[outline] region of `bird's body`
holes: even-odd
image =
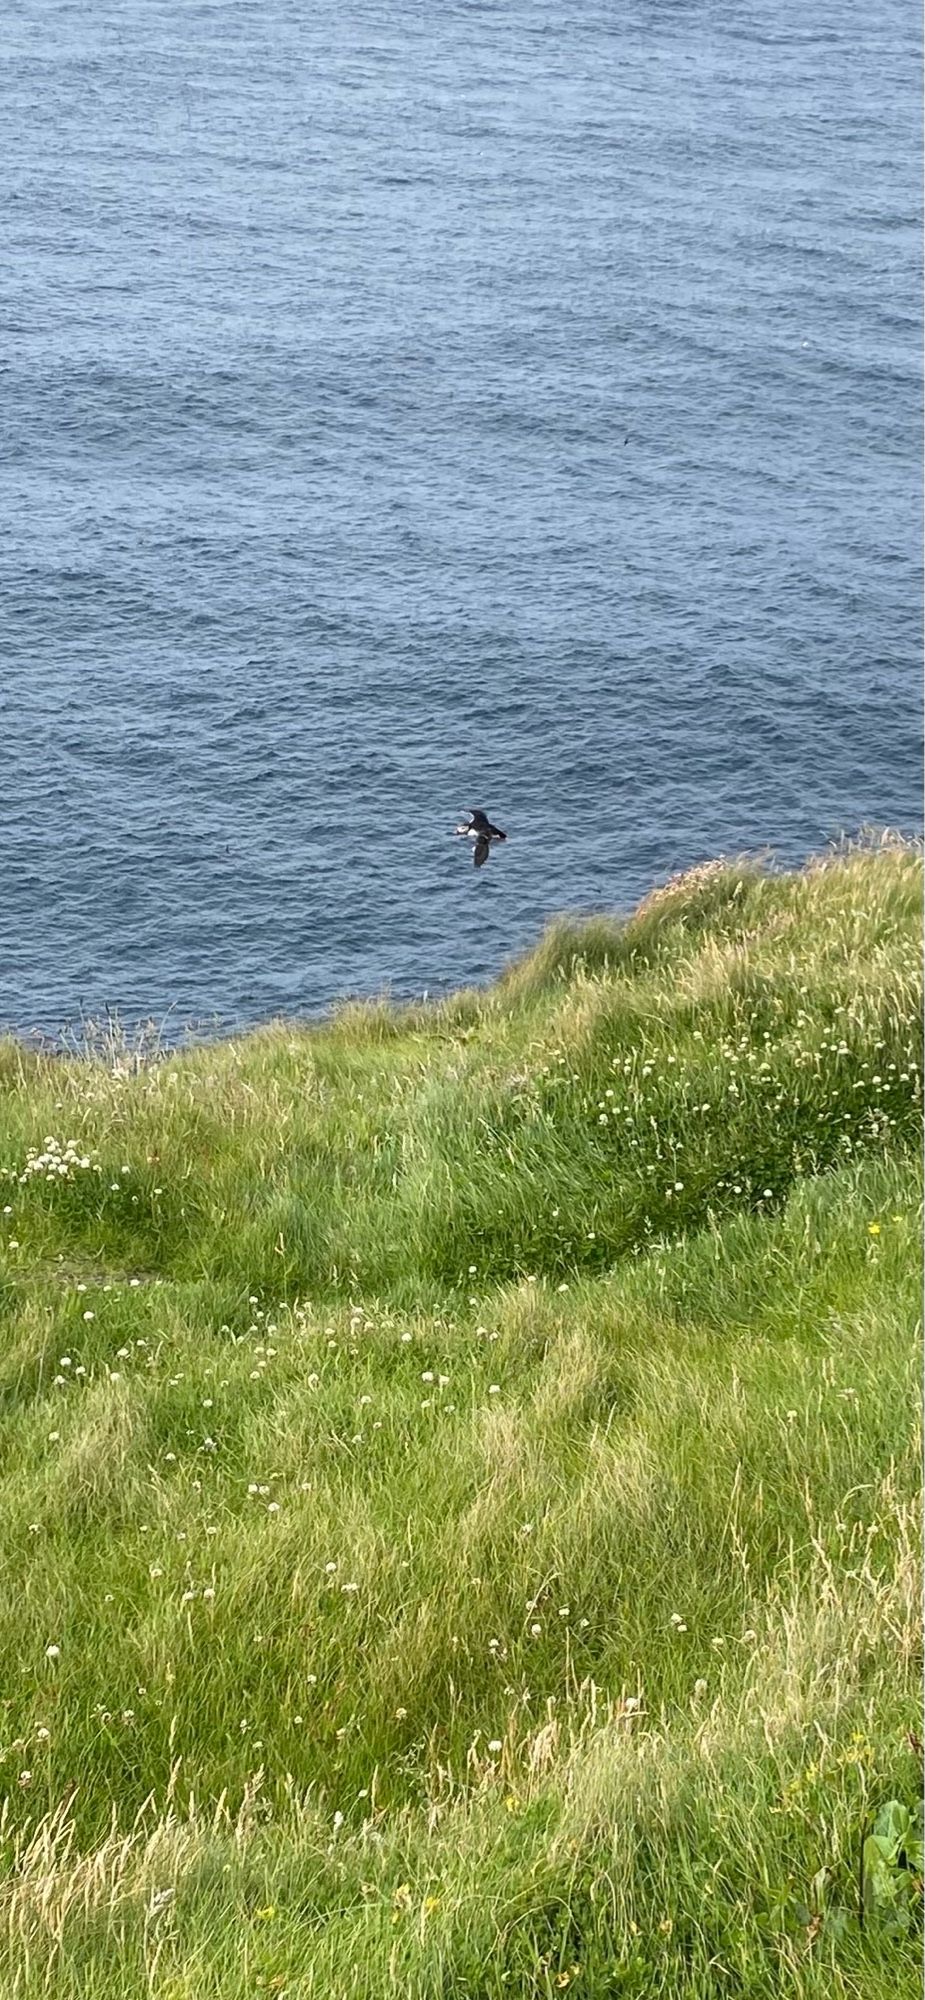
[[[487,861],[492,842],[506,840],[506,834],[491,823],[483,809],[469,809],[470,819],[468,824],[455,827],[457,836],[471,838],[474,843],[474,866],[479,868]]]

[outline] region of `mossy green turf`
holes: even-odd
[[[559,923],[496,987],[425,1009],[351,1008],[323,1029],[276,1025],[240,1039],[148,1060],[116,1047],[72,1060],[0,1046],[0,1398],[3,1406],[0,1768],[5,1786],[0,1993],[159,2000],[540,1995],[868,1995],[918,1992],[918,1942],[856,1919],[858,1841],[880,1802],[917,1798],[920,863],[913,850],[889,842],[783,877],[748,866],[711,866],[650,898],[629,922]]]

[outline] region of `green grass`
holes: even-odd
[[[859,1842],[882,1803],[919,1797],[920,861],[912,849],[886,842],[783,877],[744,864],[705,868],[651,897],[628,923],[560,921],[495,987],[427,1008],[353,1007],[319,1030],[286,1025],[160,1058],[111,1043],[69,1060],[0,1044],[0,1525],[4,1586],[0,1604],[0,1994],[88,1999],[493,2000],[498,1996],[911,1995],[919,1991],[919,1931],[856,1915]]]

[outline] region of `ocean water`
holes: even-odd
[[[765,846],[790,861],[867,822],[920,826],[920,21],[906,0],[559,0],[91,0],[22,0],[2,10],[4,197],[0,236],[1,1026],[58,1035],[110,1009],[168,1034],[320,1012],[343,993],[419,994],[489,977],[562,908],[623,908],[669,872],[720,852]],[[451,828],[467,806],[485,806],[510,836],[479,874]]]

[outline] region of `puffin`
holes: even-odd
[[[458,826],[454,829],[458,836],[470,838],[474,841],[474,866],[479,869],[488,859],[492,842],[506,840],[507,834],[492,824],[483,809],[469,808],[470,819],[468,824]]]

